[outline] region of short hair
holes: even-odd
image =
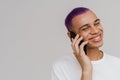
[[[83,7],[76,7],[78,8],[74,8],[66,17],[65,21],[65,25],[68,31],[70,31],[70,30],[72,26],[72,20],[75,16],[80,15],[88,11],[92,11],[90,9]]]

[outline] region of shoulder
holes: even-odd
[[[119,60],[120,60],[120,58],[116,56],[110,55],[112,54],[105,54],[107,53],[104,54],[107,59]]]
[[[110,54],[105,54],[105,59],[115,63],[119,63],[120,65],[120,58],[116,56],[114,56]]]

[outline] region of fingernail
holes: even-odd
[[[81,35],[80,37],[83,39],[83,37]]]
[[[88,43],[88,41],[85,42]]]
[[[79,36],[78,33],[77,36]]]
[[[72,40],[73,42],[73,37]]]

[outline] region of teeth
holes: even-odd
[[[93,40],[98,41],[100,40],[100,36],[93,38]]]
[[[95,39],[96,40],[100,38],[99,36],[93,39]]]

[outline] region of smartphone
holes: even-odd
[[[76,34],[75,33],[71,31],[70,34],[70,38],[72,42],[72,38],[75,38]],[[84,48],[85,54],[87,54],[87,45],[85,45]],[[79,47],[83,41],[82,39],[79,44]]]

